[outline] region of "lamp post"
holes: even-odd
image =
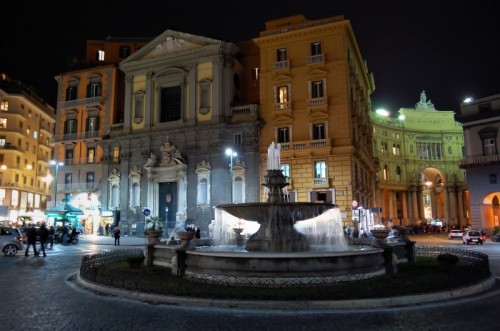
[[[231,197],[231,204],[233,201],[233,157],[237,157],[237,153],[230,148],[227,148],[225,152],[226,154],[226,155],[230,156],[230,165],[231,183],[231,191],[230,189]]]
[[[59,171],[59,167],[64,165],[64,163],[60,161],[51,160],[50,163],[50,164],[55,166],[55,172],[54,191],[54,208],[56,205],[57,193],[58,177]]]

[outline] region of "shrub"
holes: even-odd
[[[455,266],[458,262],[459,261],[458,256],[452,254],[444,253],[446,254],[441,254],[437,256],[437,260],[441,266],[449,267],[451,266]]]
[[[135,257],[130,257],[126,259],[126,260],[128,264],[131,268],[138,268],[142,265],[145,258],[144,256],[133,256]]]

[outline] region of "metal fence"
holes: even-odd
[[[451,254],[457,256],[459,261],[462,263],[471,265],[484,270],[489,270],[489,264],[488,255],[479,252],[454,248],[443,247],[427,246],[415,246],[415,256],[437,256],[441,254]]]
[[[82,257],[82,261],[80,269],[80,276],[85,279],[92,281],[95,281],[97,275],[97,271],[98,267],[104,264],[125,260],[129,258],[138,257],[144,257],[144,250],[136,248],[138,249],[117,250],[88,255]]]

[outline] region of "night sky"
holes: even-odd
[[[362,54],[375,78],[376,89],[372,97],[372,109],[383,107],[396,112],[400,107],[413,107],[419,100],[421,91],[425,90],[428,97],[438,110],[459,110],[460,102],[467,96],[478,98],[500,93],[500,13],[496,10],[495,1],[483,0],[398,0],[254,0],[246,1],[208,0],[204,1],[186,0],[96,1],[95,0],[29,1],[3,1],[0,7],[0,72],[5,72],[14,79],[34,87],[55,108],[57,86],[54,76],[67,71],[67,65],[73,56],[84,56],[87,39],[103,39],[107,37],[156,37],[168,29],[234,42],[257,37],[265,28],[265,21],[301,13],[310,20],[342,15],[350,20]]]

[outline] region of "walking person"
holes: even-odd
[[[48,231],[49,233],[49,238],[50,248],[54,248],[53,247],[55,236],[55,230],[54,226],[50,226]]]
[[[41,250],[43,254],[43,257],[46,257],[45,246],[47,243],[49,236],[49,231],[47,228],[45,223],[42,223],[40,228],[39,231],[40,240],[41,246]],[[38,253],[37,256],[39,255]]]
[[[109,236],[109,223],[106,223],[105,228],[105,235],[108,236]]]
[[[120,244],[120,229],[117,227],[115,227],[114,230],[114,235],[113,233],[115,241],[115,246],[119,246]]]
[[[33,246],[34,256],[38,256],[38,254],[36,246],[36,241],[37,231],[33,222],[30,226],[27,230],[26,228],[27,245],[25,253],[25,256],[29,256],[29,249],[31,245]]]

